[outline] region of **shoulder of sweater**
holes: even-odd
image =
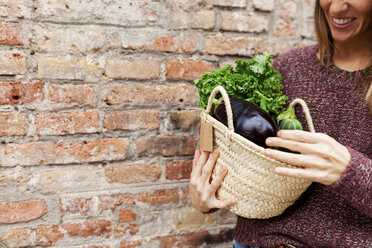
[[[290,66],[294,64],[303,63],[308,62],[309,58],[310,58],[315,55],[318,49],[318,45],[312,45],[304,47],[296,48],[295,48],[280,55],[274,58],[273,66],[277,69],[282,68],[286,68],[286,66]]]

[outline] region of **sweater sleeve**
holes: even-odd
[[[349,147],[347,147],[351,155],[351,160],[347,168],[338,181],[328,187],[330,191],[343,198],[347,200],[350,204],[352,206],[368,216],[372,218],[372,183],[371,185],[372,177],[372,159],[353,149]]]

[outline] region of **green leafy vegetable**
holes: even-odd
[[[264,54],[255,56],[251,59],[247,61],[235,60],[235,67],[229,64],[222,68],[203,74],[200,79],[195,80],[194,82],[197,87],[200,98],[199,102],[199,106],[203,108],[207,107],[208,100],[211,93],[215,87],[220,85],[224,87],[230,97],[232,97],[245,100],[259,107],[265,111],[275,120],[278,115],[283,111],[285,104],[288,99],[282,92],[283,85],[280,82],[282,78],[281,74],[274,69],[271,65],[272,61],[272,55],[266,52]],[[214,100],[214,104],[216,104],[223,99],[219,93]],[[214,107],[212,107],[212,112],[213,114]]]

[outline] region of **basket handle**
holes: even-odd
[[[293,107],[298,104],[300,104],[302,108],[303,112],[305,115],[305,116],[308,126],[310,132],[315,133],[315,129],[313,123],[312,117],[311,117],[309,109],[306,103],[303,99],[297,98],[290,103],[289,107]]]
[[[221,86],[218,86],[214,88],[209,98],[207,107],[206,111],[208,115],[211,111],[213,100],[218,92],[220,92],[222,95],[224,102],[225,100],[225,105],[228,123],[228,128],[230,131],[234,131],[233,121],[233,117],[232,110],[230,102],[229,97],[225,89]]]
[[[221,86],[216,86],[213,90],[208,100],[207,108],[206,111],[208,115],[211,111],[213,100],[219,91],[222,95],[224,102],[225,100],[225,105],[228,123],[228,128],[230,131],[234,131],[233,120],[233,115],[230,102],[229,97],[225,89]],[[313,123],[312,117],[311,117],[309,109],[306,103],[303,99],[297,98],[290,103],[289,107],[293,107],[298,104],[300,104],[305,115],[305,116],[308,126],[310,132],[315,133],[315,129]]]

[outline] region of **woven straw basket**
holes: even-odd
[[[201,116],[201,120],[212,124],[213,128],[213,146],[218,149],[220,154],[212,174],[212,178],[216,176],[218,171],[224,166],[228,169],[228,173],[225,177],[220,187],[217,192],[217,198],[221,200],[228,199],[232,197],[236,199],[237,203],[228,208],[230,211],[240,216],[247,218],[252,218],[263,219],[279,215],[288,207],[293,204],[310,185],[311,181],[303,179],[276,175],[273,171],[275,167],[289,167],[293,168],[294,166],[266,157],[263,153],[265,148],[259,146],[238,134],[234,132],[233,119],[229,98],[225,90],[222,86],[217,86],[213,91],[210,96],[207,109],[202,111]],[[214,97],[219,91],[222,95],[225,103],[228,120],[228,127],[209,115]],[[301,105],[311,132],[315,132],[310,114],[306,104],[302,99],[295,99],[289,106],[293,106],[297,104]]]

